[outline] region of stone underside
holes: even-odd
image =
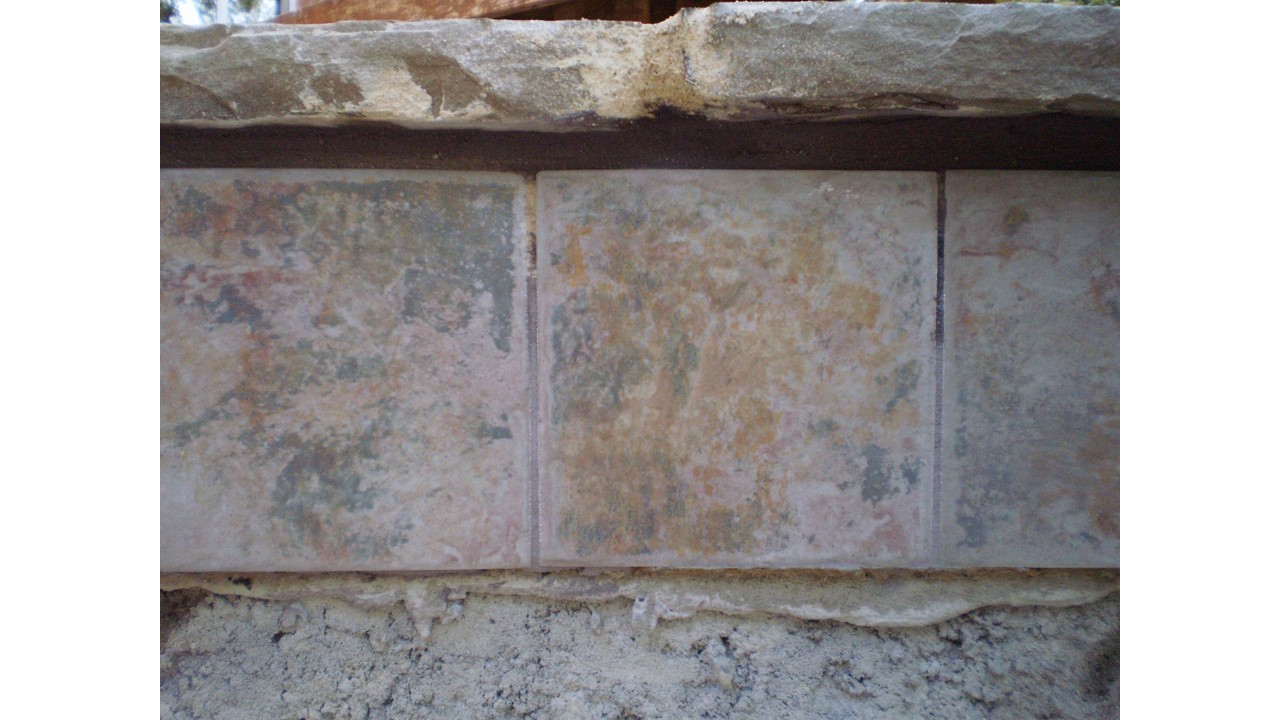
[[[735,3],[683,11],[664,23],[653,25],[589,21],[547,23],[485,20],[407,23],[343,23],[319,26],[220,26],[197,29],[163,26],[160,53],[161,123],[219,127],[279,124],[333,125],[383,120],[410,127],[450,127],[554,129],[604,125],[648,116],[663,108],[715,118],[742,120],[858,117],[896,114],[995,115],[1060,112],[1119,115],[1119,9],[1103,7],[870,3]]]

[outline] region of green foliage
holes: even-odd
[[[238,23],[253,22],[267,20],[275,16],[280,12],[277,0],[229,0],[229,17],[231,22]],[[194,0],[194,4],[202,22],[207,24],[215,22],[217,0]]]
[[[177,13],[176,0],[160,0],[160,22],[169,24]]]

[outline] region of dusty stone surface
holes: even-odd
[[[950,566],[1119,566],[1120,346],[1119,175],[1115,173],[1011,172],[953,172],[947,174],[945,383],[943,397],[942,554]]]
[[[850,114],[881,110],[957,114],[1028,112],[1054,110],[1119,114],[1119,11],[1108,8],[1064,8],[1048,6],[923,5],[818,3],[742,4],[717,5],[686,17],[693,40],[685,45],[689,81],[706,101],[712,115],[791,114]]]
[[[926,173],[691,171],[544,172],[538,176],[539,295],[542,411],[542,561],[549,565],[900,567],[924,563],[930,551],[933,406],[932,337],[936,272],[936,176]]]
[[[585,21],[547,23],[481,20],[404,23],[342,23],[320,26],[273,25],[161,29],[161,123],[225,127],[256,124],[302,123],[323,125],[386,120],[410,127],[459,127],[555,129],[646,117],[662,107],[733,120],[799,116],[827,118],[910,113],[973,115],[1055,111],[1119,115],[1119,9],[1102,7],[872,3],[737,3],[687,10],[658,25]]]
[[[362,605],[328,596],[254,598],[260,582],[243,579],[233,587],[247,595],[209,594],[192,588],[162,592],[161,718],[287,717],[292,718],[679,718],[683,717],[838,718],[1118,718],[1119,607],[1117,595],[1104,593],[1071,607],[991,607],[923,627],[873,629],[832,621],[759,614],[741,615],[707,613],[650,624],[636,601],[613,596],[545,598],[457,591],[440,599],[445,617],[425,639],[404,607]]]
[[[519,176],[398,171],[165,171],[161,183],[161,563],[164,570],[371,570],[515,567],[530,560],[527,485],[526,259],[525,184]]]

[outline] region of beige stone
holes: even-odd
[[[161,123],[221,127],[272,124],[334,125],[382,120],[410,127],[565,129],[600,126],[649,116],[662,107],[722,119],[831,118],[910,114],[989,115],[1061,112],[1119,115],[1119,9],[1050,6],[803,2],[799,3],[733,3],[685,11],[657,25],[594,21],[532,22],[479,20],[402,23],[352,22],[318,26],[270,25],[201,28],[162,27],[160,41]]]

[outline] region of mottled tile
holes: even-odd
[[[690,171],[547,172],[538,176],[541,511],[542,561],[548,565],[766,566],[844,567],[911,564],[923,560],[929,544],[933,402],[932,337],[936,267],[935,177],[924,173]]]
[[[526,328],[524,184],[511,175],[373,171],[168,171],[161,182],[162,564],[163,570],[399,570],[519,566],[528,561]]]
[[[1118,566],[1119,517],[1119,177],[1113,173],[1023,172],[959,172],[947,174],[945,321],[941,546],[945,563],[955,566]]]

